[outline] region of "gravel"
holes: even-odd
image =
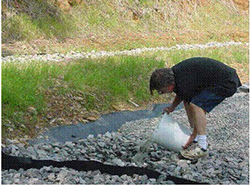
[[[230,41],[222,43],[218,42],[211,42],[204,44],[190,44],[176,45],[171,47],[167,47],[145,48],[139,48],[130,50],[118,51],[101,51],[97,52],[94,50],[90,52],[81,52],[71,51],[65,54],[58,53],[50,54],[40,54],[30,55],[10,56],[2,57],[2,62],[5,63],[11,62],[12,63],[22,63],[38,61],[42,61],[46,62],[53,61],[57,62],[60,61],[66,61],[75,59],[86,58],[94,58],[107,57],[119,55],[137,55],[144,52],[166,51],[175,50],[183,50],[200,49],[204,49],[214,47],[225,47],[232,46],[245,45],[249,46],[249,43],[246,43]]]
[[[211,184],[249,184],[249,114],[248,110],[249,102],[249,93],[240,92],[227,99],[214,109],[207,117],[208,121],[207,132],[209,143],[209,157],[200,160],[194,165],[190,161],[178,159],[178,154],[174,152],[169,151],[154,143],[150,144],[150,149],[144,163],[144,167],[158,171],[163,174],[157,179],[147,177],[147,175],[139,175],[135,174],[132,176],[125,175],[119,176],[102,173],[99,171],[79,171],[69,168],[58,168],[50,166],[44,167],[40,169],[30,169],[26,170],[20,169],[18,171],[10,169],[2,171],[2,184],[174,184],[174,182],[164,180],[164,175],[170,174],[171,175],[199,182],[207,182]],[[118,132],[107,133],[96,137],[91,135],[86,139],[82,139],[76,142],[57,143],[47,144],[37,144],[30,146],[14,143],[10,140],[4,151],[9,154],[17,156],[31,157],[34,159],[44,159],[60,161],[71,160],[97,160],[109,165],[128,166],[137,166],[131,160],[134,155],[138,152],[140,145],[144,143],[150,136],[162,117],[150,119],[144,119],[125,123]],[[188,126],[188,121],[184,109],[171,113],[172,117],[180,123]]]

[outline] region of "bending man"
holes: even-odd
[[[163,110],[168,114],[174,111],[177,106],[183,101],[190,125],[193,129],[193,131],[186,144],[185,144],[180,152],[183,157],[190,159],[196,159],[207,156],[208,154],[206,135],[206,113],[208,113],[226,98],[232,96],[237,90],[241,83],[235,69],[232,68],[214,59],[197,57],[188,59],[181,62],[171,68],[156,69],[152,74],[150,80],[150,91],[153,96],[153,90],[157,90],[158,94],[172,93],[173,91],[176,95],[171,105]]]

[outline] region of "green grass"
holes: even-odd
[[[93,99],[92,102],[100,100],[104,95],[104,105],[103,109],[106,109],[116,102],[122,100],[126,101],[132,98],[141,103],[148,99],[149,99],[148,88],[148,82],[149,76],[151,72],[154,68],[159,68],[164,66],[164,61],[156,62],[153,58],[133,57],[115,57],[103,60],[89,61],[79,61],[75,64],[68,66],[64,76],[65,80],[72,88],[81,89],[83,92],[88,91],[95,95],[97,95],[97,99]]]
[[[35,106],[39,112],[43,109],[45,104],[44,101],[44,95],[42,91],[43,89],[49,87],[52,83],[50,76],[56,76],[55,68],[45,64],[46,65],[36,64],[35,63],[31,65],[25,65],[20,68],[13,64],[3,65],[2,66],[2,102],[4,109],[9,110],[12,112],[16,111],[20,111],[25,112],[29,106]],[[3,112],[3,116],[4,115],[10,112]]]
[[[2,26],[3,27],[2,34],[3,42],[16,41],[31,41],[41,39],[57,39],[61,40],[72,35],[77,29],[71,16],[63,13],[58,9],[57,9],[50,4],[46,2],[39,0],[29,2],[30,6],[25,7],[25,3],[23,4],[20,2],[19,6],[21,7],[22,11],[11,16],[7,16],[7,17],[3,19]],[[13,14],[13,10],[10,9],[6,12]],[[3,2],[3,5],[10,6],[5,4],[7,2]]]
[[[10,63],[2,65],[2,108],[3,136],[7,135],[5,125],[10,121],[16,126],[18,130],[23,130],[20,126],[27,122],[27,109],[31,106],[37,109],[39,116],[46,117],[46,91],[60,84],[68,86],[59,86],[57,94],[65,95],[69,92],[73,91],[80,92],[84,102],[84,107],[90,112],[93,110],[103,113],[114,110],[112,105],[124,105],[128,104],[128,100],[132,100],[141,106],[144,107],[154,102],[164,102],[168,100],[168,96],[160,96],[156,94],[151,98],[148,85],[151,73],[155,68],[170,67],[179,62],[190,57],[201,56],[213,58],[221,61],[237,69],[237,71],[243,83],[248,81],[248,47],[244,46],[233,46],[231,47],[219,48],[199,50],[200,49],[185,51],[186,50],[167,51],[155,52],[157,53],[148,52],[138,57],[130,56],[120,56],[90,60],[79,60],[65,64],[36,62],[24,64],[16,64]],[[39,125],[39,121],[34,117],[28,121],[29,125],[28,130],[32,130],[35,126]],[[24,133],[30,132],[24,130]]]
[[[30,7],[18,0],[17,4],[22,8],[17,10],[17,14],[11,15],[11,6],[6,3],[11,1],[3,1],[2,38],[4,44],[10,41],[23,41],[23,44],[28,45],[32,44],[40,52],[67,52],[71,50],[89,51],[94,50],[122,50],[143,47],[167,46],[186,43],[205,43],[209,41],[229,41],[233,40],[247,42],[248,40],[248,12],[241,10],[238,6],[227,1],[220,1],[214,0],[201,3],[194,1],[162,1],[156,2],[145,0],[135,3],[135,1],[129,1],[122,3],[118,0],[110,1],[91,0],[72,7],[70,12],[66,13],[47,2],[39,0],[35,1],[28,0]],[[19,54],[30,52],[20,48],[14,49],[10,47],[11,52]],[[34,40],[47,40],[50,44],[35,44]],[[63,46],[59,45],[70,38],[71,41]],[[134,18],[133,14],[138,14],[138,18]],[[6,16],[7,13],[12,16]],[[50,48],[48,45],[54,45]]]
[[[222,62],[239,70],[243,70],[246,75],[248,76],[249,59],[248,60],[249,55],[248,46],[244,45],[241,46],[234,46],[217,48],[207,49],[182,50],[172,51],[174,52],[168,52],[162,51],[154,53],[148,54],[149,55],[154,55],[157,59],[166,61],[166,66],[170,67],[179,62],[188,58],[190,58],[196,56],[213,58]]]

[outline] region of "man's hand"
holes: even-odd
[[[166,107],[163,111],[163,115],[165,113],[169,114],[174,111],[177,106],[182,102],[182,99],[181,99],[176,95],[174,100],[171,105],[171,106]]]
[[[183,149],[187,149],[193,142],[193,141],[195,138],[197,134],[198,133],[194,130],[192,134],[190,136],[187,142],[183,147],[182,145]]]
[[[183,149],[187,149],[193,142],[193,140],[196,138],[191,136],[190,136],[187,142],[183,147],[182,145]]]
[[[163,115],[165,113],[169,114],[175,110],[175,109],[172,105],[167,107],[163,110]]]

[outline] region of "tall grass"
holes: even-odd
[[[86,94],[89,101],[86,107],[94,108],[95,103],[103,102],[103,110],[110,108],[112,104],[132,99],[139,103],[147,102],[150,97],[148,91],[148,83],[149,77],[154,68],[170,67],[179,62],[190,57],[199,56],[210,57],[223,62],[235,68],[239,71],[241,77],[247,79],[248,77],[248,51],[247,47],[237,47],[233,46],[228,48],[213,49],[199,50],[200,49],[186,51],[184,50],[165,52],[148,53],[138,57],[128,56],[113,57],[91,60],[78,60],[72,63],[65,65],[51,64],[35,62],[30,64],[24,64],[20,65],[14,64],[2,64],[2,103],[4,107],[3,114],[7,113],[6,109],[11,111],[11,113],[17,110],[25,111],[28,106],[35,106],[40,112],[44,107],[44,91],[50,87],[55,86],[55,79],[62,76],[64,83],[68,85],[67,88],[62,87],[62,93],[72,90],[78,90]]]
[[[52,84],[51,77],[55,76],[57,75],[56,70],[54,67],[44,64],[43,65],[35,63],[31,65],[25,65],[21,67],[21,68],[13,64],[2,65],[2,95],[3,115],[4,115],[10,112],[5,112],[5,109],[11,111],[11,113],[16,111],[20,111],[25,112],[29,106],[35,106],[39,112],[43,109],[45,105],[44,100],[44,91],[43,93],[44,88],[48,88]]]
[[[27,120],[27,109],[32,106],[37,110],[39,117],[46,117],[46,106],[50,100],[46,99],[48,90],[58,87],[58,83],[66,86],[60,86],[56,90],[56,94],[65,95],[73,91],[82,93],[78,95],[83,101],[82,106],[90,112],[94,110],[102,113],[114,110],[113,105],[128,105],[128,101],[131,100],[143,107],[154,102],[164,102],[169,101],[169,97],[155,95],[151,97],[149,91],[148,83],[152,71],[157,68],[170,67],[179,62],[190,57],[201,56],[213,58],[223,62],[236,69],[243,83],[248,81],[248,46],[231,46],[233,47],[208,49],[202,50],[196,49],[187,51],[183,50],[175,51],[156,52],[156,53],[149,52],[137,57],[131,56],[121,56],[97,59],[79,60],[65,64],[57,63],[47,63],[35,62],[27,64],[14,64],[10,63],[2,65],[2,107],[3,135],[6,135],[6,124],[10,121],[19,129],[22,123],[29,123],[29,132],[36,127],[39,123],[36,119],[32,120]],[[66,96],[65,99],[72,99]],[[28,134],[28,131],[23,132]]]
[[[140,57],[116,57],[103,60],[89,61],[80,61],[64,66],[34,63],[20,67],[13,64],[6,64],[2,66],[2,95],[3,117],[10,117],[16,111],[26,112],[28,107],[31,106],[35,107],[40,113],[45,112],[44,108],[46,106],[44,98],[46,96],[44,91],[51,87],[55,86],[54,81],[56,77],[62,77],[67,85],[68,83],[68,88],[62,89],[60,93],[64,93],[73,89],[82,92],[86,95],[85,99],[87,100],[86,109],[94,109],[96,104],[100,104],[100,99],[102,103],[102,110],[110,109],[116,101],[126,101],[131,98],[141,102],[149,98],[148,91],[148,77],[151,71],[155,68],[164,67],[164,61],[157,62],[153,59]]]
[[[157,62],[154,58],[132,57],[115,57],[113,58],[109,58],[105,60],[89,61],[78,61],[77,64],[69,65],[64,76],[65,81],[71,86],[75,88],[79,88],[83,91],[91,92],[98,97],[103,98],[102,100],[105,102],[104,109],[118,101],[124,100],[125,102],[131,98],[141,103],[149,98],[148,89],[148,81],[150,73],[154,68],[159,68],[164,66],[164,61]]]
[[[84,1],[82,4],[72,7],[70,11],[66,13],[55,7],[50,3],[41,0],[35,1],[27,0],[31,6],[27,6],[20,1],[21,11],[18,9],[16,14],[11,14],[13,5],[5,4],[11,1],[3,1],[2,37],[4,42],[15,41],[32,41],[38,39],[52,40],[61,42],[70,39],[74,41],[64,47],[56,45],[51,48],[44,46],[40,46],[39,50],[58,51],[80,50],[87,51],[95,49],[98,50],[121,50],[139,47],[146,47],[165,46],[184,43],[204,43],[211,40],[222,41],[236,40],[245,42],[248,41],[248,11],[242,9],[230,0],[225,0],[219,1],[215,0],[203,1],[195,0],[187,1],[183,0],[177,1],[151,1],[147,0],[141,1],[105,1],[97,0]]]
[[[2,4],[3,5],[2,30],[2,34],[3,42],[16,41],[29,41],[41,39],[57,39],[61,40],[71,35],[77,29],[73,22],[70,15],[65,14],[57,8],[52,5],[46,1],[39,0],[33,1],[21,2],[6,1],[4,0]],[[20,8],[15,9],[16,6]]]

